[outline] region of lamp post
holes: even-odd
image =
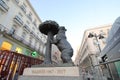
[[[101,48],[99,43],[98,38],[101,39],[103,39],[105,37],[101,35],[102,34],[96,35],[96,32],[95,34],[89,33],[88,38],[96,37],[95,38],[96,40],[98,44],[97,44],[100,52],[101,52]]]
[[[99,42],[98,38],[99,39],[103,39],[105,37],[100,34],[98,36],[96,33],[92,34],[94,33],[89,33],[88,38],[93,38],[94,37],[97,42],[97,47],[98,45],[99,52],[101,52],[101,48]],[[100,79],[101,78],[100,80],[102,79],[102,74],[101,70],[98,66],[98,73],[101,75]],[[98,60],[97,63],[98,64],[99,64]],[[98,57],[98,56],[97,55],[97,57]],[[91,62],[92,62],[92,61],[91,60]]]

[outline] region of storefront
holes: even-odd
[[[30,49],[25,47],[24,44],[14,41],[11,40],[4,37],[3,36],[0,40],[0,50],[7,50],[14,51],[18,53],[23,54],[28,56],[32,56],[32,52],[34,52],[34,51]],[[39,56],[37,52],[37,55],[33,57],[37,57],[36,58]],[[21,44],[21,45],[20,46],[20,44]]]

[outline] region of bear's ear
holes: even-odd
[[[62,26],[58,28],[65,31],[66,31],[68,30],[64,28],[66,27]]]
[[[67,28],[66,30],[64,26],[63,30],[67,31]]]
[[[64,30],[67,31],[67,29]]]

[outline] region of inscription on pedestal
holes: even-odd
[[[41,70],[32,70],[32,73],[35,74],[47,74],[45,73],[50,74],[54,74],[52,73],[59,74],[65,74],[66,70],[65,69],[55,70],[53,69],[49,70],[43,69],[39,69]]]
[[[30,75],[35,76],[79,76],[79,71],[77,67],[48,67],[46,68],[26,68],[24,71],[23,75],[24,75],[30,76],[28,75],[32,76]]]

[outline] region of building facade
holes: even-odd
[[[120,17],[118,17],[113,24],[110,31],[107,39],[107,43],[105,47],[102,51],[100,56],[101,56],[103,62],[108,64],[104,65],[103,72],[104,70],[103,74],[105,75],[109,73],[106,72],[106,67],[109,71],[110,77],[111,80],[120,80]]]
[[[8,50],[15,51],[22,54],[38,58],[42,59],[45,57],[41,57],[45,54],[47,36],[43,34],[39,31],[39,26],[42,22],[37,14],[29,1],[30,0],[0,0],[0,50]],[[56,46],[54,44],[52,47],[52,55],[53,61],[57,62],[59,62],[60,59],[60,63],[61,61],[60,56],[60,52]],[[55,55],[58,58],[56,59],[55,60]]]
[[[16,51],[16,52],[24,54],[30,56],[36,57],[38,58],[42,56],[39,56],[45,53],[45,49],[46,37],[45,35],[41,34],[38,28],[39,24],[42,23],[42,22],[31,5],[29,1],[30,0],[0,0],[0,50],[7,50]]]
[[[108,35],[109,31],[111,27],[111,25],[104,25],[99,27],[86,30],[84,33],[81,45],[77,53],[76,59],[75,60],[75,64],[79,66],[82,72],[85,73],[85,76],[89,76],[89,78],[94,78],[96,80],[103,80],[102,78],[103,74],[102,76],[102,72],[100,68],[101,67],[94,67],[94,66],[99,64],[100,59],[99,55],[100,57],[100,53],[102,49],[103,49],[106,44],[106,39]]]

